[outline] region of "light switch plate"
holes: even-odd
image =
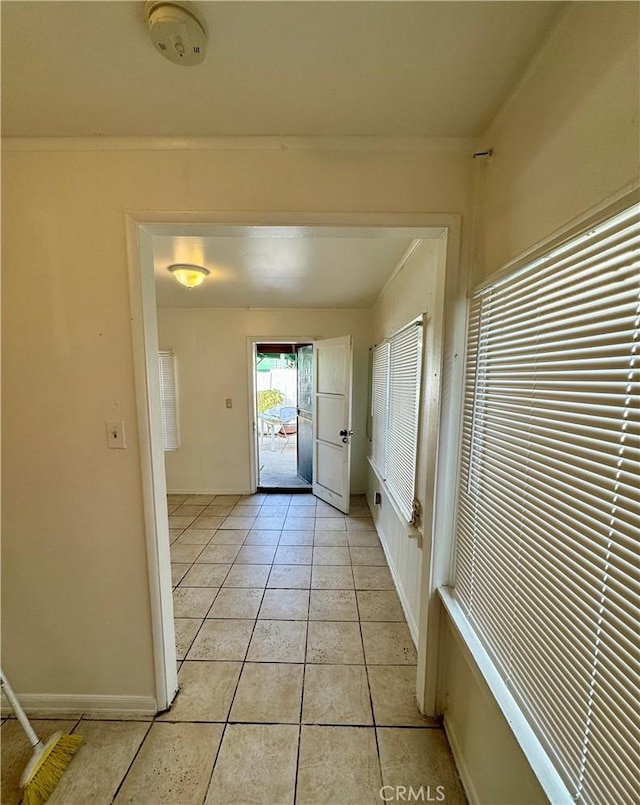
[[[126,441],[124,421],[107,421],[106,423],[108,448],[112,448],[121,449],[126,448]]]

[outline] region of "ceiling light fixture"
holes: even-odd
[[[204,279],[210,274],[209,270],[201,266],[190,264],[172,264],[167,269],[172,273],[176,280],[189,289],[198,286],[203,283]]]
[[[206,22],[203,16],[193,4],[184,0],[147,0],[145,10],[149,32],[153,43],[158,52],[173,63],[185,66],[194,66],[202,62],[206,53],[208,35]]]

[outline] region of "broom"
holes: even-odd
[[[34,752],[21,777],[20,786],[24,790],[22,805],[42,805],[51,795],[65,770],[82,741],[82,737],[78,735],[67,735],[60,732],[54,733],[45,744],[38,738],[3,672],[0,667],[0,684],[12,708],[25,732]]]

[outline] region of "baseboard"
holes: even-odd
[[[188,489],[167,489],[167,494],[172,495],[239,495],[243,496],[252,494],[251,490],[245,489],[240,490],[236,489],[219,489],[215,490],[211,489],[198,489],[190,488]]]
[[[387,540],[383,530],[379,525],[379,523],[374,520],[375,527],[379,537],[394,583],[399,598],[402,606],[410,633],[416,649],[418,645],[418,626],[412,614],[403,588],[400,582],[398,573],[387,546]]]
[[[191,488],[187,489],[167,489],[167,494],[172,495],[240,495],[244,496],[254,494],[249,490],[244,489],[242,490],[228,490],[196,489]],[[354,489],[356,490],[350,490],[350,495],[366,495],[366,490]],[[310,489],[304,491],[311,491]]]
[[[153,716],[158,712],[155,698],[150,696],[84,695],[60,694],[20,694],[19,699],[20,703],[29,716],[36,717],[44,717],[74,715],[83,715],[110,716],[117,718],[124,716],[137,716],[144,717]],[[3,717],[13,714],[9,705],[3,697],[0,713]]]
[[[463,756],[457,736],[451,722],[445,713],[443,724],[445,731],[453,756],[456,767],[469,805],[480,805],[480,801],[474,786]]]

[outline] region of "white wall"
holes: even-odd
[[[362,310],[270,310],[174,309],[162,308],[157,311],[160,348],[175,350],[178,376],[181,444],[179,450],[165,454],[168,490],[176,492],[248,493],[250,489],[250,449],[249,421],[251,414],[247,337],[282,338],[326,338],[349,334],[353,336],[354,348],[353,426],[351,490],[354,494],[365,490],[367,378],[370,312]],[[233,398],[233,409],[225,409],[225,398]]]
[[[438,272],[447,240],[423,240],[400,270],[386,286],[373,309],[373,344],[378,343],[423,313],[428,313],[427,325],[424,335],[425,367],[433,363],[434,357],[429,348],[433,343],[428,333],[434,322],[435,307],[442,300],[437,300]],[[430,550],[430,522],[426,522],[427,540],[408,536],[407,529],[393,508],[384,484],[380,482],[372,468],[368,465],[368,478],[367,493],[370,507],[394,576],[413,638],[417,645],[421,602],[424,586],[422,577],[423,565],[423,550]],[[431,508],[428,499],[433,497],[433,490],[426,487],[427,451],[435,451],[435,444],[429,444],[425,433],[418,457],[417,482],[418,498],[427,512]],[[381,504],[374,505],[374,492],[381,493]],[[426,421],[426,405],[422,421]],[[440,314],[435,319],[440,321]]]
[[[639,9],[635,3],[576,3],[569,8],[526,77],[482,142],[495,150],[492,160],[480,171],[477,216],[477,231],[473,249],[473,266],[477,279],[492,272],[638,180],[638,131],[639,94],[638,49]],[[447,625],[442,631],[442,668],[440,694],[445,707],[445,723],[472,802],[495,805],[533,805],[547,800],[510,734],[507,725],[482,682],[478,679],[472,662]]]
[[[358,149],[351,144],[283,146],[270,140],[263,144],[175,144],[97,141],[19,142],[4,140],[2,169],[3,363],[3,442],[2,651],[4,665],[19,693],[53,694],[52,706],[76,694],[151,697],[155,690],[134,378],[125,224],[126,211],[183,212],[228,211],[230,219],[242,224],[242,211],[314,213],[319,224],[334,213],[378,212],[382,222],[389,213],[454,211],[469,216],[472,178],[468,143],[430,142],[423,147],[384,145]],[[105,419],[124,419],[129,446],[122,452],[107,449]],[[226,383],[223,395],[241,400],[243,390]]]

